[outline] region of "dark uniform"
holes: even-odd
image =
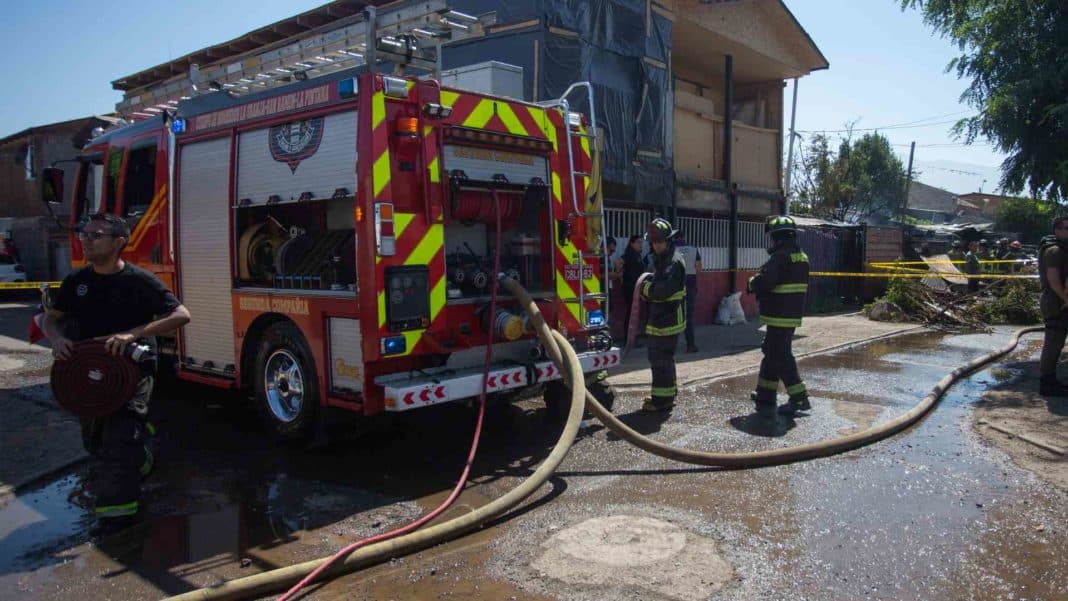
[[[645,330],[647,336],[648,354],[652,374],[651,397],[642,406],[643,411],[669,411],[674,404],[677,392],[676,369],[674,358],[678,335],[685,330],[686,322],[682,304],[685,297],[685,261],[672,242],[675,232],[666,220],[657,218],[649,225],[647,237],[650,242],[667,241],[667,246],[662,254],[651,253],[653,272],[643,283],[640,290],[641,298],[649,302],[648,319]]]
[[[153,430],[147,419],[149,401],[153,386],[154,363],[142,365],[144,373],[134,397],[121,409],[102,418],[81,420],[83,444],[90,455],[90,483],[95,496],[95,511],[98,518],[111,518],[133,515],[139,510],[140,480],[152,469],[153,459],[149,443]],[[155,316],[171,314],[179,305],[178,300],[155,275],[127,262],[121,271],[113,274],[97,274],[90,265],[75,271],[63,280],[53,307],[71,315],[71,326],[66,334],[73,340],[84,340],[122,332],[153,321]],[[153,346],[153,339],[140,339],[138,343]]]
[[[769,251],[771,256],[759,272],[749,280],[749,290],[757,295],[760,321],[767,326],[762,349],[764,356],[761,363],[756,390],[751,396],[761,417],[774,418],[777,392],[781,380],[789,396],[789,402],[778,411],[787,415],[811,408],[805,385],[800,376],[792,350],[792,338],[795,328],[801,325],[806,296],[809,270],[808,257],[796,244],[796,225],[791,217],[774,217],[768,220],[766,231],[772,235],[775,244]]]
[[[1056,370],[1068,333],[1068,312],[1064,308],[1064,302],[1052,289],[1047,278],[1047,269],[1054,267],[1059,268],[1062,284],[1068,281],[1068,240],[1060,240],[1054,235],[1043,237],[1040,243],[1038,264],[1041,287],[1040,307],[1045,327],[1043,348],[1040,359],[1040,394],[1051,396],[1066,396],[1068,388],[1059,382],[1056,375]]]

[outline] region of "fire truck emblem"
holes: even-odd
[[[301,161],[310,157],[316,153],[318,149],[323,136],[324,122],[323,117],[288,123],[270,128],[269,133],[269,146],[272,157],[275,161],[287,163],[294,174]]]

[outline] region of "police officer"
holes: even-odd
[[[650,302],[646,327],[648,354],[652,374],[651,395],[642,405],[642,411],[651,412],[670,411],[674,405],[677,391],[676,382],[676,369],[674,358],[678,335],[685,330],[686,324],[682,303],[685,297],[685,262],[681,254],[676,250],[673,240],[677,232],[666,219],[658,218],[648,224],[646,237],[651,248],[653,274],[644,281],[639,292],[642,299]]]
[[[792,353],[792,338],[795,328],[801,325],[806,294],[809,270],[808,257],[796,244],[796,223],[789,216],[772,216],[768,221],[765,228],[772,240],[772,246],[768,251],[771,256],[758,273],[749,280],[748,291],[757,294],[760,321],[767,326],[762,349],[764,356],[760,366],[756,390],[750,395],[756,406],[757,415],[765,421],[774,421],[776,410],[776,395],[781,380],[789,396],[788,402],[777,410],[780,414],[791,416],[811,409],[806,387],[799,374],[795,358]]]

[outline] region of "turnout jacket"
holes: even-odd
[[[644,281],[640,291],[641,298],[649,302],[649,313],[645,333],[654,336],[668,336],[682,333],[685,329],[685,319],[682,303],[685,297],[685,261],[681,253],[676,250],[674,244],[670,244],[663,255],[653,254],[653,274]]]
[[[749,280],[749,289],[756,294],[759,305],[759,317],[761,322],[769,327],[795,328],[801,325],[805,303],[809,274],[808,256],[791,240],[786,240],[769,250],[771,255],[760,271]]]

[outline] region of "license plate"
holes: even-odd
[[[593,266],[589,265],[570,264],[566,264],[564,270],[564,276],[566,281],[574,281],[592,279],[594,276],[594,271]]]

